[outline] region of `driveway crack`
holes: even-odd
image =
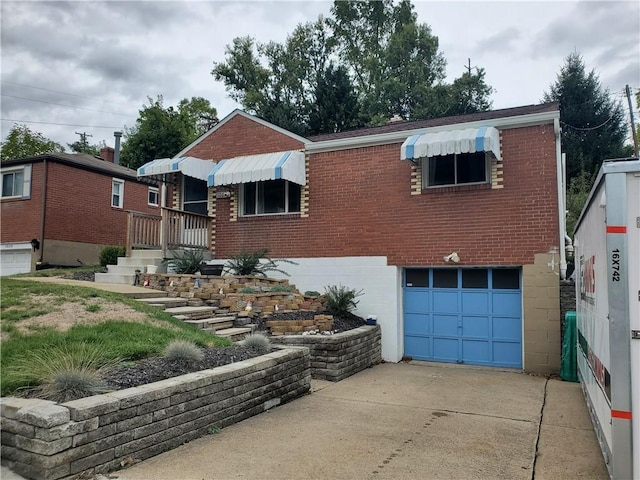
[[[541,429],[547,397],[547,388],[549,380],[549,377],[547,377],[544,384],[543,399],[540,411],[540,415],[538,424],[537,429],[537,433],[535,446],[535,450],[532,469],[531,472],[531,480],[535,480],[536,475],[536,471],[537,461],[539,453],[539,446],[541,433]]]

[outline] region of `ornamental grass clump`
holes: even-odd
[[[332,314],[338,316],[343,316],[348,314],[357,307],[359,301],[355,299],[363,295],[363,290],[357,291],[342,285],[330,285],[325,287],[325,294],[327,309]]]
[[[272,259],[268,257],[269,249],[263,249],[253,252],[242,251],[236,254],[232,255],[225,265],[225,269],[233,275],[242,276],[246,276],[250,275],[257,276],[267,276],[267,272],[277,272],[288,276],[288,273],[278,268],[280,263],[285,263],[297,265],[296,262],[286,259]]]
[[[98,346],[86,344],[59,347],[34,352],[18,360],[10,371],[10,376],[27,384],[27,389],[33,391],[38,397],[59,402],[69,401],[104,392],[106,388],[101,378],[101,374],[107,369],[117,365],[120,360],[110,358],[104,350]]]
[[[246,336],[244,342],[244,346],[260,354],[264,354],[268,353],[271,349],[271,343],[268,337],[263,334],[259,333],[254,333]]]
[[[163,355],[164,358],[172,362],[182,365],[191,365],[200,362],[204,358],[204,354],[198,346],[191,342],[184,340],[172,340],[165,348]]]

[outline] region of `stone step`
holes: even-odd
[[[159,249],[155,250],[147,249],[133,249],[130,253],[130,258],[151,258],[149,257],[158,258],[163,258],[163,252]],[[168,254],[171,252],[167,252]]]
[[[215,318],[209,318],[194,320],[184,320],[184,322],[197,328],[205,329],[208,331],[216,331],[233,327],[233,321],[226,319],[220,319],[213,317]]]
[[[140,299],[144,302],[151,305],[160,307],[165,309],[167,308],[182,307],[187,306],[187,300],[177,297],[155,297],[151,298]]]
[[[135,278],[135,274],[129,274],[107,273],[95,273],[95,282],[117,284],[122,284],[133,285]]]
[[[119,257],[117,261],[117,266],[128,266],[138,268],[141,266],[152,265],[159,267],[163,266],[163,262],[162,258],[154,257]]]
[[[186,317],[191,320],[201,319],[204,318],[211,317],[215,311],[215,307],[198,306],[200,307],[185,306],[180,307],[173,307],[165,309],[165,313],[166,312],[172,315],[177,318],[180,316],[181,318]]]
[[[228,340],[237,341],[244,340],[245,336],[252,332],[252,328],[245,327],[241,328],[231,328],[214,331],[216,335],[222,337],[230,339]]]

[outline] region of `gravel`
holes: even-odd
[[[315,315],[331,315],[331,313],[327,311],[317,311],[301,310],[298,311],[275,313],[265,318],[261,318],[255,321],[257,325],[257,330],[263,331],[267,331],[266,322],[269,320],[312,320]],[[350,330],[364,325],[367,323],[362,318],[356,315],[350,313],[342,316],[333,315],[334,319],[334,333]]]

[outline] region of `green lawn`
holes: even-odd
[[[0,305],[2,340],[0,344],[0,370],[1,394],[5,395],[25,385],[11,374],[16,363],[23,362],[36,352],[42,352],[52,348],[72,348],[76,345],[99,345],[111,359],[134,360],[159,354],[169,341],[176,339],[189,340],[201,346],[224,346],[233,344],[229,340],[213,336],[189,326],[158,309],[121,295],[85,287],[51,284],[7,278],[1,280]],[[61,332],[52,327],[44,327],[28,333],[21,332],[18,328],[20,322],[49,312],[65,302],[79,302],[88,311],[96,310],[89,302],[96,297],[125,304],[146,315],[143,321],[137,323],[121,320],[110,320],[94,325],[75,325],[65,332]],[[47,295],[46,302],[42,301],[42,295]],[[102,310],[98,308],[95,314],[99,315]]]

